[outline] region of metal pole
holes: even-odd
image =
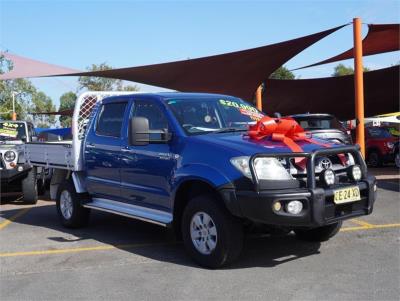
[[[262,111],[262,85],[261,85],[257,88],[256,93],[256,108],[260,111]]]
[[[12,91],[12,112],[13,110],[12,115],[12,120],[15,121],[17,120],[17,118],[15,110],[15,93],[16,92]]]
[[[360,146],[361,152],[365,159],[365,139],[364,116],[364,98],[363,75],[363,64],[362,59],[363,55],[362,46],[362,24],[360,18],[354,18],[353,21],[354,45],[354,75],[355,97],[355,103],[356,125],[356,143]]]

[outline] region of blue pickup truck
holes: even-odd
[[[91,209],[104,211],[173,228],[182,239],[189,254],[200,265],[216,269],[237,259],[242,250],[244,229],[250,225],[262,225],[267,228],[293,231],[299,239],[321,241],[329,239],[339,231],[343,220],[372,213],[376,194],[376,179],[367,174],[367,169],[357,146],[347,146],[309,139],[295,142],[302,151],[294,152],[286,143],[269,138],[253,139],[248,135],[248,128],[264,115],[247,102],[231,96],[212,94],[188,93],[135,93],[104,97],[86,95],[78,100],[73,119],[73,135],[77,142],[42,145],[37,143],[27,144],[27,156],[32,164],[49,166],[55,169],[51,184],[51,192],[57,202],[57,208],[62,224],[67,227],[80,227],[87,224]],[[51,161],[51,153],[70,160],[64,163],[61,159]],[[37,159],[38,148],[47,155]],[[86,105],[90,97],[90,110]]]

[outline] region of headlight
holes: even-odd
[[[6,153],[5,151],[4,157],[5,161],[10,162],[15,160],[16,156],[15,152],[11,151],[7,151]]]
[[[292,177],[282,165],[276,158],[260,157],[262,158],[256,158],[254,161],[255,172],[259,180],[289,180],[293,179]],[[248,178],[251,178],[251,174],[249,166],[249,161],[250,157],[246,156],[241,157],[231,158],[231,163]]]
[[[246,156],[241,156],[243,157],[237,157],[233,158],[230,160],[233,165],[248,178],[252,178],[249,166],[249,161],[250,157]]]

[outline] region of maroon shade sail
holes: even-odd
[[[6,53],[1,53],[5,58],[13,63],[13,69],[9,72],[0,75],[0,80],[3,80],[19,78],[37,77],[50,76],[56,74],[66,74],[71,73],[82,72],[80,70],[72,69],[60,66],[54,65],[23,57],[14,54]]]
[[[287,115],[307,112],[314,113],[330,113],[335,115],[342,120],[353,119],[355,115],[354,86],[354,77],[351,75],[347,76],[315,79],[295,80],[267,80],[265,90],[263,97],[263,109],[266,113],[271,114],[275,112],[279,112],[283,115]],[[365,116],[372,116],[389,112],[395,112],[399,111],[399,78],[400,66],[395,66],[387,68],[364,73]]]
[[[24,69],[14,71],[13,77],[8,74],[0,76],[0,79],[7,79],[19,77],[50,76],[60,76],[64,75],[75,76],[88,76],[105,77],[126,80],[182,91],[223,93],[238,96],[248,100],[252,99],[256,88],[274,71],[303,50],[316,42],[346,25],[342,25],[328,30],[303,37],[271,45],[235,52],[207,57],[167,63],[135,67],[115,69],[100,71],[74,73],[61,71],[50,72],[47,67],[43,72],[38,65],[35,73],[30,67],[27,73]],[[31,59],[29,63],[36,62]]]
[[[369,24],[369,30],[367,35],[364,39],[362,43],[363,47],[363,56],[366,56],[383,53],[400,50],[400,24]],[[325,60],[321,61],[317,63],[296,69],[295,70],[316,66],[320,65],[339,61],[353,58],[354,56],[353,52],[354,52],[353,48],[340,54]]]
[[[71,116],[72,118],[74,110],[72,109],[68,109],[66,110],[47,112],[31,112],[28,114],[35,115],[52,115],[67,116]]]

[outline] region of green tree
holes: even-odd
[[[113,91],[117,90],[122,91],[138,91],[139,87],[135,85],[124,85],[123,80],[109,78],[88,76],[82,76],[78,78],[79,88],[80,91],[84,90],[95,91]],[[99,71],[112,69],[113,68],[105,63],[98,64],[100,65],[92,64],[91,66],[87,67],[87,71]]]
[[[12,70],[13,69],[13,65],[12,61],[9,60],[5,58],[4,53],[0,53],[0,74],[3,74]]]
[[[141,89],[136,85],[125,85],[120,89],[118,90],[123,91],[130,91],[135,92],[133,91],[138,91]]]
[[[290,80],[296,79],[294,73],[284,66],[281,66],[271,74],[269,78],[271,79]]]
[[[60,104],[59,111],[67,110],[72,109],[74,108],[77,97],[75,93],[70,91],[63,94],[60,98]],[[70,127],[72,122],[72,118],[69,116],[60,116],[59,119],[60,123],[62,127]]]
[[[25,79],[17,79],[13,80],[8,80],[0,81],[0,110],[1,118],[6,119],[11,119],[12,114],[13,102],[13,94],[14,92],[15,104],[15,110],[17,114],[18,119],[27,119],[27,114],[30,108],[31,100],[33,96],[37,91],[36,89],[30,81]]]
[[[334,77],[349,75],[350,75],[354,74],[354,70],[353,68],[349,66],[345,66],[344,64],[337,64],[339,65],[335,66],[334,71],[332,75]],[[363,69],[363,72],[367,72],[371,70],[365,66]]]

